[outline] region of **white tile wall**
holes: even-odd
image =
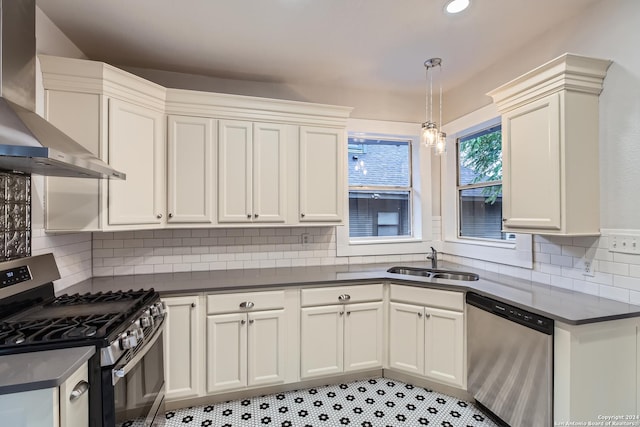
[[[93,244],[93,276],[102,276],[211,270],[337,265],[383,262],[409,262],[425,259],[425,254],[358,257],[336,257],[336,238],[335,227],[310,227],[306,228],[216,229],[192,229],[102,233],[94,233]],[[302,244],[302,233],[310,234],[310,243]]]
[[[640,304],[640,255],[614,253],[608,252],[609,238],[606,234],[599,237],[561,237],[533,236],[534,266],[532,270],[501,265],[446,255],[443,257],[449,261],[532,280],[541,283],[635,304]],[[595,273],[593,277],[583,275],[584,260],[591,261]]]
[[[49,234],[45,233],[43,229],[37,228],[32,230],[32,255],[37,255],[51,252],[54,256],[62,278],[54,282],[54,289],[58,291],[88,278],[92,277],[92,268],[91,257],[92,233],[75,233]]]
[[[300,228],[220,229],[195,229],[100,233],[93,233],[93,276],[103,276],[209,270],[227,270],[249,268],[287,267],[421,261],[425,261],[425,254],[377,256],[336,257],[336,238],[335,227]],[[563,288],[626,302],[640,304],[640,256],[608,252],[608,236],[594,237],[555,237],[533,236],[534,269],[527,269],[443,254],[443,260]],[[595,272],[594,277],[582,275],[584,259],[591,261]],[[440,221],[433,220],[434,236],[439,236]],[[309,244],[301,244],[303,232],[311,236]]]

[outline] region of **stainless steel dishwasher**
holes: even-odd
[[[553,425],[553,320],[474,293],[466,293],[467,313],[468,390],[479,404],[500,418],[505,423],[514,427],[540,427]]]

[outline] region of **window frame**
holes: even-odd
[[[348,173],[345,173],[344,220],[342,225],[337,227],[336,236],[337,257],[352,256],[390,255],[426,253],[432,244],[431,165],[431,151],[422,146],[419,139],[420,124],[358,119],[349,119],[347,123],[347,132],[349,137],[356,137],[370,139],[398,140],[410,142],[412,198],[411,203],[412,236],[375,236],[363,238],[349,238],[349,192]]]
[[[356,244],[363,242],[381,240],[379,241],[410,239],[414,238],[414,229],[413,225],[414,221],[413,210],[413,206],[415,201],[413,185],[414,180],[413,175],[413,155],[414,143],[410,138],[394,136],[387,137],[377,134],[375,139],[372,134],[362,135],[362,131],[357,134],[361,139],[366,140],[378,139],[386,141],[394,141],[408,143],[409,159],[409,186],[404,187],[386,186],[353,186],[349,185],[349,174],[347,171],[347,200],[350,201],[349,192],[373,192],[377,191],[382,192],[409,192],[409,202],[410,234],[401,236],[385,236],[349,237],[350,241]],[[349,206],[347,206],[347,215],[349,215]],[[349,133],[348,139],[354,134]],[[363,153],[366,153],[366,149],[363,149]]]
[[[484,239],[459,236],[459,215],[457,182],[458,168],[457,150],[450,150],[441,159],[442,201],[442,228],[443,236],[442,251],[447,254],[512,266],[533,269],[533,257],[532,236],[528,234],[517,234],[514,241],[508,240]],[[455,141],[464,136],[501,123],[501,117],[494,104],[490,104],[449,123],[444,127],[444,131]]]

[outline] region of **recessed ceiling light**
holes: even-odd
[[[446,3],[445,9],[447,13],[454,14],[461,12],[468,8],[470,4],[470,0],[451,0]]]

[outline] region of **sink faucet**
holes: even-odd
[[[437,269],[438,267],[438,253],[433,246],[432,248],[431,246],[431,254],[429,255],[427,255],[427,259],[430,260],[431,260],[431,266],[433,269]]]

